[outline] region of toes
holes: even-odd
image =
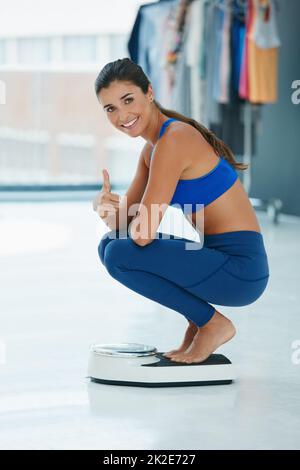
[[[186,355],[179,355],[170,359],[176,362],[180,362],[190,364],[200,362],[201,362],[205,359],[197,359],[194,357]]]
[[[163,356],[168,358],[172,356],[173,354],[177,354],[175,352],[171,351],[170,352],[164,353]]]
[[[185,360],[184,356],[180,355],[175,355],[171,357],[171,360],[175,362],[184,362],[184,358]]]
[[[204,362],[207,358],[209,356],[204,356],[199,358],[193,357],[195,358],[190,357],[192,358],[187,358],[186,362],[190,364],[195,363],[199,363]]]
[[[186,358],[183,358],[183,362],[188,363],[192,362],[191,361],[188,357],[184,357]]]
[[[171,358],[169,359],[176,357],[181,354],[183,353],[173,352],[172,354],[171,352],[168,356],[168,358]]]

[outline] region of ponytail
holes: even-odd
[[[210,145],[212,146],[215,152],[218,156],[222,156],[235,168],[239,170],[244,170],[248,169],[249,164],[244,164],[236,161],[233,153],[229,147],[220,139],[212,132],[192,118],[189,118],[180,113],[176,112],[176,111],[163,108],[155,99],[154,101],[155,104],[160,111],[167,116],[184,122],[191,125],[199,131]]]

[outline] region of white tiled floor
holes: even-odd
[[[99,261],[97,251],[98,242],[106,229],[91,208],[91,202],[54,203],[5,203],[0,206],[1,323],[0,342],[0,449],[285,449],[300,448],[300,365],[292,362],[292,343],[300,338],[299,278],[300,248],[300,219],[284,216],[276,227],[269,222],[264,214],[258,214],[269,258],[271,278],[266,292],[256,303],[240,308],[224,307],[221,311],[233,320],[238,330],[236,337],[217,351],[227,354],[239,370],[239,379],[232,385],[208,387],[187,387],[155,389],[110,386],[91,383],[85,378],[89,344],[96,342],[136,342],[154,345],[161,351],[171,349],[181,342],[186,322],[181,315],[133,292],[111,278]]]

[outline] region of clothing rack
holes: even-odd
[[[236,1],[238,7],[243,8],[241,9],[246,9],[248,1],[249,0],[226,0],[226,5],[220,0],[212,0],[213,4],[217,7],[223,10],[223,11],[227,11],[228,7],[231,8],[233,1]],[[274,5],[277,12],[280,10],[278,0],[273,0]]]
[[[253,111],[253,107],[256,106],[247,101],[244,106],[244,148],[243,163],[249,164],[249,169],[244,172],[243,177],[243,184],[248,195],[249,195],[251,186],[251,162],[253,154],[252,147],[252,133]],[[278,224],[278,218],[281,211],[283,205],[281,200],[276,198],[272,198],[265,200],[257,198],[249,198],[252,206],[256,208],[267,212],[269,218],[274,224]]]
[[[252,165],[251,160],[253,156],[253,142],[252,138],[253,126],[253,109],[258,105],[245,99],[245,100],[238,109],[243,113],[239,122],[239,136],[243,132],[243,144],[239,145],[239,152],[244,163],[249,164],[248,171],[243,171],[243,184],[248,195],[250,194]],[[249,5],[249,0],[202,0],[203,4],[212,8],[216,7],[226,12],[231,11],[234,17],[240,19],[245,20],[245,16]],[[201,113],[200,104],[203,104],[199,79],[199,73],[196,67],[192,67],[190,78],[190,92],[193,104],[191,110],[194,119],[201,122]],[[178,60],[177,54],[183,41],[181,34],[184,29],[185,17],[188,5],[194,2],[194,0],[182,0],[177,4],[180,8],[176,15],[178,22],[177,26],[180,30],[178,30],[178,37],[174,43],[174,47],[172,50],[174,57],[172,57],[170,63],[174,63]],[[273,222],[277,224],[278,216],[283,203],[277,199],[264,200],[249,198],[252,205],[260,209],[266,209]],[[277,11],[279,10],[277,0],[271,0]],[[137,35],[138,25],[135,29],[136,24],[139,25],[138,21],[134,25],[135,36]],[[157,3],[168,3],[168,0],[161,0]],[[132,41],[132,48],[133,54],[136,54]],[[146,4],[144,7],[149,8]]]
[[[226,2],[226,4],[225,4],[219,0],[213,0],[214,5],[221,9],[225,11],[227,11],[228,7],[231,8],[234,0],[225,0]],[[248,0],[235,0],[239,8],[246,9]]]
[[[252,135],[253,113],[254,104],[248,101],[245,101],[243,118],[244,124],[244,148],[243,163],[248,164],[249,168],[243,175],[243,185],[248,195],[250,194],[251,182],[251,168],[252,170],[251,162],[253,154],[252,145]],[[282,208],[282,201],[276,198],[272,198],[265,200],[257,198],[249,198],[250,201],[253,207],[267,212],[269,218],[274,224],[278,224],[278,218]],[[215,6],[226,12],[228,8],[231,8],[234,0],[226,0],[226,4],[219,0],[213,0]],[[235,0],[238,7],[245,9],[247,8],[248,0]],[[274,0],[274,4],[277,11],[279,11],[279,6],[276,0]]]

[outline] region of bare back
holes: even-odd
[[[204,234],[214,234],[232,231],[248,230],[260,232],[260,227],[255,212],[242,183],[239,177],[234,184],[223,194],[204,208],[204,223]],[[214,168],[218,162],[218,158],[212,147],[204,138],[201,133],[190,125],[179,121],[172,123],[173,131],[178,130],[187,138],[189,143],[188,152],[181,157],[186,159],[186,168],[181,175],[180,180],[197,178],[204,175]],[[203,229],[197,225],[196,212],[190,215],[186,215],[187,220],[192,224],[195,229],[199,232]],[[149,144],[146,150],[145,155],[145,162],[148,168],[150,168],[150,159],[152,148]],[[170,125],[165,134],[170,133]],[[250,171],[249,169],[243,171]]]

